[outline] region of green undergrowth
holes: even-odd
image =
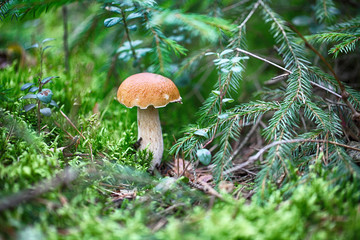
[[[128,131],[116,132],[106,120],[100,122],[85,118],[79,121],[87,130],[82,133],[91,140],[95,156],[93,165],[90,159],[82,156],[64,157],[55,139],[51,145],[46,144],[45,132],[38,136],[32,125],[23,120],[23,115],[16,116],[6,111],[1,111],[0,132],[1,156],[0,174],[2,199],[34,185],[45,179],[50,179],[63,170],[66,166],[70,166],[78,172],[78,178],[69,184],[63,185],[12,208],[0,213],[0,231],[5,239],[196,239],[356,239],[360,228],[358,203],[360,197],[358,193],[359,184],[350,177],[348,181],[334,185],[328,179],[328,173],[315,164],[307,181],[294,188],[301,178],[295,179],[279,190],[269,187],[269,193],[265,199],[260,195],[255,195],[250,203],[244,199],[237,200],[222,191],[223,200],[217,200],[211,205],[210,197],[186,185],[186,178],[175,179],[149,175],[144,168],[138,168],[145,164],[133,161],[147,159],[146,152],[138,154],[136,158],[129,143],[135,140],[133,124]],[[136,192],[137,197],[133,200],[113,201],[116,196],[110,194],[113,189],[106,186],[122,186]],[[80,143],[78,151],[87,149],[87,143]]]
[[[258,194],[253,197],[252,202],[248,202],[244,199],[236,200],[226,193],[221,192],[224,200],[215,200],[214,206],[210,204],[210,197],[190,188],[185,183],[186,179],[163,178],[159,176],[151,176],[144,170],[136,170],[112,159],[111,150],[107,153],[110,157],[96,158],[95,170],[89,160],[76,157],[69,160],[63,157],[61,152],[55,145],[49,146],[44,142],[43,136],[39,136],[19,117],[12,116],[6,112],[2,112],[0,141],[2,149],[8,149],[1,152],[0,176],[1,180],[2,198],[29,187],[41,180],[51,178],[67,165],[72,167],[78,171],[78,178],[73,182],[48,192],[16,207],[2,212],[0,216],[0,231],[5,239],[171,239],[330,239],[357,239],[360,227],[358,203],[360,195],[356,194],[359,184],[351,180],[334,186],[327,178],[327,173],[320,168],[314,167],[307,182],[293,189],[294,183],[290,183],[279,191],[274,187],[268,198],[264,199]],[[111,190],[103,185],[124,186],[137,192],[137,199],[112,202]],[[127,147],[126,142],[119,140],[117,147]],[[106,132],[102,134],[106,139]]]
[[[11,65],[0,70],[0,239],[158,239],[175,240],[190,239],[360,239],[360,198],[358,178],[353,171],[344,171],[344,163],[355,167],[343,150],[335,149],[341,158],[328,162],[333,147],[317,145],[316,149],[304,144],[295,147],[296,151],[284,144],[278,145],[283,152],[268,151],[264,156],[262,170],[258,174],[259,162],[254,163],[257,180],[244,181],[233,180],[237,192],[252,197],[234,196],[214,186],[215,190],[221,194],[219,198],[190,186],[188,177],[173,178],[165,174],[147,172],[152,156],[148,151],[136,151],[137,129],[136,108],[128,109],[116,101],[116,90],[123,79],[140,71],[158,72],[174,80],[184,101],[183,105],[173,103],[159,110],[164,139],[164,162],[175,158],[168,150],[182,139],[195,136],[198,140],[191,142],[201,149],[210,144],[206,140],[214,136],[214,141],[208,148],[213,152],[213,166],[224,166],[239,141],[249,141],[247,157],[259,150],[262,145],[254,145],[254,139],[246,140],[245,131],[240,133],[240,124],[252,125],[260,114],[264,114],[257,136],[257,143],[261,142],[261,131],[272,126],[273,140],[292,139],[290,135],[299,129],[299,137],[308,137],[305,132],[313,130],[314,137],[323,132],[327,142],[332,139],[323,127],[329,128],[341,145],[343,138],[336,127],[339,123],[328,103],[320,100],[310,84],[309,72],[321,71],[306,65],[314,58],[302,45],[293,53],[294,44],[302,44],[288,28],[288,24],[267,6],[271,1],[160,1],[154,5],[155,1],[96,1],[92,3],[70,0],[60,1],[50,0],[51,9],[37,0],[22,1],[30,10],[28,15],[18,21],[1,21],[0,54],[9,53],[13,44],[20,46],[26,61],[21,64],[19,56]],[[51,116],[42,116],[39,133],[36,106],[25,113],[24,106],[37,103],[35,98],[21,99],[29,92],[20,90],[25,83],[33,83],[50,76],[57,76],[47,83],[53,94],[52,98],[58,106],[51,106]],[[247,50],[288,68],[296,63],[304,79],[293,74],[273,85],[266,84],[284,71],[234,51],[237,47]],[[312,7],[303,1],[294,0],[284,5],[282,0],[271,9],[279,10],[286,21],[309,14]],[[62,6],[68,8],[70,72],[64,72],[63,19]],[[52,47],[44,53],[42,67],[36,49],[25,49],[31,45],[49,38]],[[330,76],[324,73],[317,76],[328,80],[325,89],[341,93]],[[211,109],[200,116],[195,114],[209,95]],[[318,48],[316,38],[326,38],[329,43],[340,40],[325,33],[314,35],[314,45]],[[190,145],[184,149],[193,151],[193,159],[179,153],[179,157],[188,160],[200,161],[195,147]],[[299,124],[304,109],[315,109],[302,123],[305,129]],[[131,25],[125,27],[118,14],[124,10]],[[356,51],[354,44],[347,48],[344,42],[338,53]],[[183,127],[197,122],[201,116],[201,125],[186,131]],[[60,178],[68,170],[77,177],[70,180]],[[272,33],[266,33],[271,27],[263,22],[270,22],[280,28]],[[129,42],[133,43],[140,56],[131,55]],[[306,25],[298,26],[305,34],[312,34]],[[103,26],[111,20],[118,19],[116,26]],[[239,27],[247,15],[252,18],[247,24]],[[234,88],[227,98],[225,85]],[[349,116],[340,114],[342,127],[346,126],[344,117]],[[268,119],[275,112],[278,118]],[[292,87],[285,91],[286,82]],[[269,138],[261,144],[272,143]],[[298,11],[286,10],[295,6]],[[326,52],[326,46],[321,46],[320,50]],[[321,21],[316,26],[325,28]],[[0,4],[0,10],[9,4]],[[332,1],[315,1],[323,4]],[[237,29],[231,35],[230,28]],[[246,118],[248,113],[256,117]],[[266,16],[262,19],[259,10]]]
[[[360,226],[359,221],[359,213],[357,207],[359,196],[354,196],[353,193],[357,187],[356,184],[346,184],[343,189],[337,188],[331,188],[328,182],[322,178],[314,176],[312,183],[307,185],[302,185],[295,190],[290,198],[285,201],[280,191],[274,192],[270,198],[263,204],[259,205],[254,201],[250,204],[245,204],[245,200],[233,201],[230,203],[217,203],[210,212],[200,208],[194,209],[193,213],[188,217],[186,222],[172,219],[165,229],[159,235],[161,239],[272,239],[356,239]]]

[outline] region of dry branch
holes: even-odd
[[[0,199],[0,212],[10,208],[14,208],[24,202],[27,202],[47,192],[51,191],[57,187],[68,184],[77,178],[78,174],[73,168],[68,168],[63,171],[54,177],[54,178],[37,183],[34,187],[28,189],[22,190],[10,196]]]

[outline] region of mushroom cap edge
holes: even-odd
[[[135,106],[141,109],[145,109],[151,106],[158,108],[165,107],[168,103],[177,102],[181,102],[182,99],[178,90],[175,84],[169,79],[165,77],[158,74],[148,73],[139,73],[131,76],[125,79],[121,84],[118,89],[117,94],[117,98],[120,103],[129,108],[131,108]]]

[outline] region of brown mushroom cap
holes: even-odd
[[[175,102],[181,102],[181,98],[178,90],[174,83],[169,79],[163,76],[157,74],[149,73],[140,73],[131,76],[124,80],[118,89],[117,93],[117,97],[118,101],[127,107],[131,108],[135,106],[144,109],[151,105],[156,108],[165,107],[168,103]]]

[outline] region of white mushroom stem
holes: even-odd
[[[160,165],[162,159],[163,151],[163,140],[161,126],[159,117],[158,110],[152,106],[150,106],[146,109],[142,109],[138,108],[137,112],[138,132],[138,139],[142,139],[140,143],[140,150],[146,149],[150,150],[153,154],[153,159],[151,163],[150,170],[154,170],[154,168]]]

